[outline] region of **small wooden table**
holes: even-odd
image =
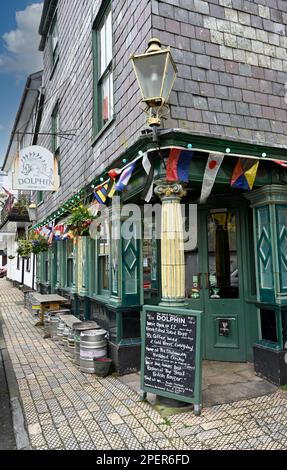
[[[40,307],[40,319],[36,324],[35,326],[43,326],[44,324],[44,317],[45,311],[54,310],[59,310],[62,304],[66,303],[67,299],[58,295],[54,294],[43,295],[38,293],[33,294],[33,296],[35,302],[37,302]]]

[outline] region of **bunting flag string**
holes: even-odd
[[[208,154],[208,159],[203,179],[200,201],[202,204],[209,196],[214,184],[225,154],[231,157],[237,157],[238,161],[233,173],[231,180],[231,187],[249,190],[253,188],[259,165],[259,159],[254,155],[242,155],[232,152],[232,148],[226,148],[226,152],[212,151],[206,149],[194,148],[192,144],[188,144],[187,148],[179,147],[173,147],[161,148],[161,151],[169,151],[166,166],[166,178],[168,182],[178,182],[187,183],[190,179],[190,166],[195,152],[200,152],[203,154]],[[141,159],[143,168],[147,176],[142,196],[145,201],[149,202],[153,193],[153,184],[156,170],[152,162],[151,153],[156,151],[156,149],[151,149],[145,153],[139,152],[138,156],[128,163],[122,168],[111,169],[108,173],[109,178],[106,180],[101,176],[101,183],[96,186],[92,186],[94,194],[94,212],[97,213],[99,204],[105,204],[108,198],[112,198],[116,191],[123,191],[128,185],[135,168],[136,162]],[[74,207],[76,201],[83,197],[83,190],[81,190],[78,195],[75,195],[53,214],[41,224],[34,226],[34,230],[41,227],[45,236],[49,237],[50,232],[46,225],[71,209],[71,203]],[[287,169],[287,161],[276,159],[264,152],[260,155],[264,161],[271,161]],[[126,164],[126,158],[122,161]]]

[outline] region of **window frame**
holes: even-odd
[[[57,101],[52,111],[51,118],[52,140],[52,151],[58,164],[58,173],[60,177],[61,175],[61,167],[60,163],[61,145],[60,135],[56,135],[60,130],[60,110],[59,101]]]
[[[114,88],[113,65],[113,39],[112,4],[110,0],[104,0],[94,23],[93,30],[93,60],[94,82],[94,94],[93,117],[93,131],[95,140],[113,121],[115,117],[114,108]],[[110,13],[111,15],[111,59],[105,66],[104,70],[102,72],[101,59],[102,57],[100,48],[101,46],[99,35],[103,26],[107,21]],[[104,82],[107,77],[109,80],[109,118],[104,123],[103,116],[103,106],[102,91]],[[105,33],[105,44],[106,42],[107,35]]]
[[[97,261],[98,275],[97,284],[98,282],[97,288],[99,295],[110,295],[111,285],[111,274],[110,270],[111,254],[111,243],[110,232],[111,228],[109,223],[105,220],[105,225],[104,234],[107,238],[102,238],[102,232],[100,232],[96,242],[97,244]],[[105,240],[104,244],[105,246],[104,253],[101,253],[100,246],[101,240]],[[107,275],[108,286],[104,288],[104,278],[105,274]],[[106,273],[102,273],[104,264],[103,259],[106,258]],[[106,252],[106,247],[108,248],[108,252]]]
[[[28,259],[27,257],[26,264],[26,272],[30,273],[31,271],[31,262],[32,254]]]
[[[58,22],[57,13],[56,11],[52,20],[49,32],[49,36],[50,50],[51,60],[53,69],[52,74],[58,62],[59,58],[59,35]],[[57,33],[56,36],[57,40],[55,47],[53,44],[53,34],[56,29]]]
[[[73,287],[74,279],[74,249],[73,240],[66,240],[66,247],[65,254],[66,254],[65,258],[66,274],[66,288],[70,289]],[[70,262],[69,264],[72,264],[71,274],[71,279],[69,279],[69,276],[68,262]],[[71,250],[69,250],[69,246],[71,243]]]

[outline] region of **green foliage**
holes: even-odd
[[[27,212],[27,207],[29,206],[30,202],[29,198],[28,197],[24,195],[20,195],[18,198],[17,202],[14,204],[14,208],[17,208],[19,212],[19,214],[23,215],[24,214]]]
[[[90,234],[89,233],[89,227],[92,222],[95,218],[90,212],[89,208],[88,208],[81,204],[81,205],[77,206],[72,209],[72,213],[69,219],[68,220],[68,225],[70,230],[72,231],[74,235],[82,236]]]
[[[43,252],[47,252],[50,246],[47,239],[42,235],[40,234],[33,234],[31,237],[32,248],[32,252],[37,255]]]
[[[17,252],[21,257],[30,257],[33,248],[32,243],[30,240],[26,240],[22,239],[18,241],[18,245]]]

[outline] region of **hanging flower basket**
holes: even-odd
[[[32,242],[28,240],[23,239],[18,241],[18,245],[17,252],[22,258],[26,259],[30,258],[32,251]]]
[[[44,236],[40,235],[34,235],[33,239],[31,240],[32,246],[32,253],[36,255],[42,253],[42,252],[46,252],[48,251],[50,246],[47,239]]]
[[[72,213],[68,221],[68,227],[71,232],[72,230],[74,237],[81,236],[89,236],[89,228],[92,222],[92,221],[96,219],[91,213],[89,208],[88,208],[83,205],[79,205],[78,207],[73,208]]]

